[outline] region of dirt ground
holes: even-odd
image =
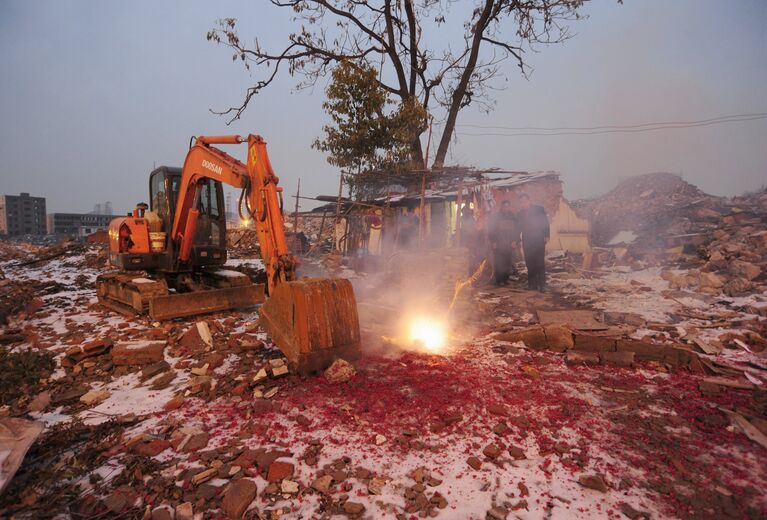
[[[763,518],[767,512],[767,447],[758,443],[767,410],[765,364],[761,353],[734,347],[715,355],[695,354],[722,374],[700,373],[661,361],[634,360],[628,367],[570,361],[570,354],[513,341],[505,334],[536,325],[539,310],[590,309],[603,321],[622,319],[612,329],[664,345],[695,329],[698,339],[707,333],[749,329],[746,324],[763,320],[766,297],[700,299],[672,293],[658,270],[611,270],[587,279],[555,267],[547,294],[524,291],[515,284],[501,288],[482,287],[467,295],[464,304],[474,309],[471,319],[457,322],[447,346],[438,352],[364,347],[353,376],[335,385],[324,376],[301,377],[289,371],[280,353],[256,327],[257,310],[161,323],[109,313],[96,305],[92,283],[106,260],[98,245],[70,254],[19,268],[19,258],[5,260],[0,267],[11,284],[44,289],[9,317],[2,337],[7,355],[43,356],[38,375],[17,382],[22,391],[4,394],[3,415],[39,420],[47,426],[0,498],[0,516],[22,518],[389,518]],[[118,345],[125,341],[161,344],[157,352],[139,347],[127,357]],[[27,365],[13,357],[0,368],[10,375]],[[257,271],[259,261],[237,260],[232,265]]]

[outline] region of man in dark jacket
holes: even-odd
[[[523,247],[525,260],[528,272],[528,288],[542,291],[545,286],[545,246],[549,239],[549,223],[544,207],[537,205],[532,205],[528,195],[522,194],[520,198],[521,211],[517,214],[517,219]]]
[[[404,214],[400,215],[399,220],[399,232],[398,236],[400,249],[412,249],[418,244],[420,220],[413,208],[407,208]]]
[[[511,210],[510,201],[504,200],[501,204],[500,211],[494,214],[490,221],[488,236],[493,252],[495,279],[495,285],[502,285],[508,283],[509,277],[513,270],[513,249],[519,237],[519,232],[514,214]]]

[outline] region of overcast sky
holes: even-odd
[[[288,194],[294,193],[298,177],[302,178],[302,195],[333,194],[337,189],[337,173],[310,144],[327,120],[321,108],[324,84],[312,92],[293,92],[294,80],[283,78],[255,100],[241,121],[230,126],[208,110],[237,104],[252,78],[225,48],[206,42],[206,32],[222,17],[238,17],[243,35],[277,43],[294,29],[286,12],[269,6],[265,0],[235,1],[133,1],[1,0],[0,13],[0,193],[28,192],[48,198],[48,211],[90,211],[95,203],[109,200],[121,212],[148,198],[148,175],[154,164],[181,165],[192,134],[259,133],[267,139],[273,164]],[[470,108],[460,114],[458,123],[488,126],[589,126],[703,119],[731,114],[767,112],[767,2],[760,0],[627,0],[622,6],[611,0],[601,0],[588,6],[589,19],[574,25],[575,39],[529,56],[534,72],[526,81],[509,61],[507,89],[497,92],[495,110],[488,115]],[[767,184],[767,120],[634,134],[542,137],[467,136],[494,131],[462,126],[447,163],[525,170],[556,170],[562,173],[566,196],[574,199],[603,193],[630,175],[659,171],[675,172],[712,194],[733,195]]]

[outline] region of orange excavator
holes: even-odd
[[[267,154],[266,143],[261,136],[251,134],[246,139],[238,135],[197,137],[187,155],[182,169],[163,166],[152,171],[149,181],[151,206],[141,202],[128,216],[114,219],[109,226],[109,263],[120,270],[100,275],[96,281],[99,303],[121,313],[147,313],[156,321],[263,304],[259,310],[259,323],[290,361],[303,373],[321,370],[338,357],[354,359],[359,353],[360,330],[356,303],[351,283],[344,279],[296,279],[297,260],[288,250],[282,210],[282,191]],[[266,299],[263,285],[253,284],[247,275],[226,269],[226,221],[222,183],[242,189],[238,204],[241,220],[254,223],[267,276]],[[248,149],[245,164],[213,145],[233,145],[247,143]]]

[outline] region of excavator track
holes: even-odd
[[[159,296],[167,296],[169,292],[167,282],[163,279],[151,279],[146,277],[123,273],[108,273],[98,276],[96,283],[98,300],[100,304],[124,315],[148,314],[151,300]]]
[[[146,314],[155,320],[165,320],[249,307],[263,303],[264,299],[264,286],[252,283],[246,275],[232,271],[208,272],[208,281],[216,284],[218,288],[209,288],[183,293],[170,293],[166,279],[154,279],[123,273],[110,273],[99,276],[96,281],[99,304],[126,315]]]

